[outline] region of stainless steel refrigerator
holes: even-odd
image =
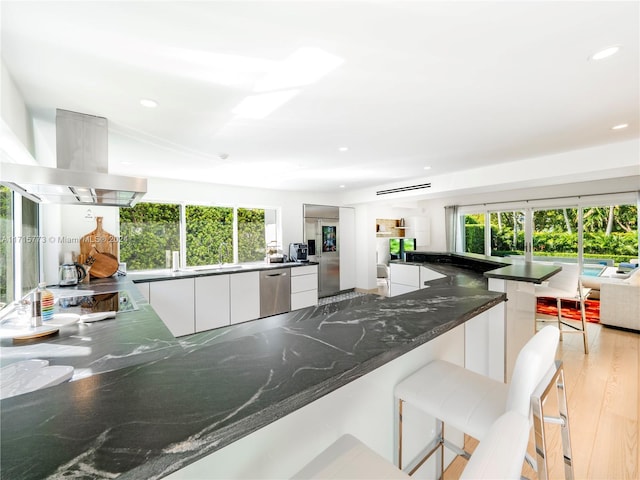
[[[339,225],[339,207],[304,204],[303,208],[304,216],[304,239],[308,246],[308,260],[319,263],[318,274],[318,297],[324,297],[336,294],[340,291],[340,248]]]

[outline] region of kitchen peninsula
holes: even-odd
[[[40,358],[86,370],[79,380],[1,401],[1,478],[159,478],[175,472],[175,478],[201,478],[200,464],[211,477],[289,476],[322,448],[323,442],[347,428],[391,456],[392,428],[392,389],[397,381],[431,358],[444,358],[465,364],[465,328],[487,315],[503,317],[505,294],[457,285],[442,284],[404,295],[338,307],[314,307],[175,339],[141,295],[135,296],[139,310],[118,314],[116,319],[93,324],[63,327],[59,336],[24,348],[36,347]],[[97,284],[106,290],[110,281],[119,289],[135,290],[131,280],[108,280]],[[12,348],[12,360],[21,359],[18,347]],[[295,456],[281,446],[296,447]],[[481,351],[484,345],[471,345],[472,350]],[[267,441],[251,440],[267,434]],[[235,468],[232,474],[220,469]],[[252,441],[260,446],[251,451]]]
[[[533,336],[535,329],[536,300],[534,284],[540,284],[561,270],[560,266],[508,258],[466,253],[450,253],[415,251],[406,253],[406,261],[395,261],[391,263],[390,286],[390,294],[394,295],[429,287],[435,284],[466,285],[505,293],[507,297],[506,314],[502,326],[496,321],[490,328],[497,328],[501,331],[500,335],[505,339],[504,344],[495,346],[502,352],[497,352],[489,368],[490,376],[500,381],[510,382],[517,355],[526,342]]]

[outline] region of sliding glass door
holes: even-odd
[[[551,209],[534,209],[532,213],[533,223],[533,231],[532,244],[534,260],[559,261],[570,259],[578,260],[578,215],[579,211],[577,207],[563,207]]]
[[[495,211],[489,213],[491,238],[490,239],[491,251],[490,255],[495,256],[512,256],[523,257],[525,254],[525,210],[515,210],[513,211]]]

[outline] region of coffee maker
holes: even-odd
[[[305,263],[309,261],[307,257],[308,249],[307,244],[299,243],[290,243],[289,248],[289,261],[296,262]]]

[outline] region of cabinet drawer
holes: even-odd
[[[312,274],[317,274],[317,265],[308,265],[310,266],[306,266],[291,268],[291,275],[292,277]]]
[[[317,290],[318,286],[318,278],[316,274],[311,275],[305,275],[293,277],[291,279],[291,293],[296,293],[311,290]]]
[[[291,310],[295,310],[306,307],[311,306],[317,305],[317,289],[302,292],[292,293],[291,298]]]

